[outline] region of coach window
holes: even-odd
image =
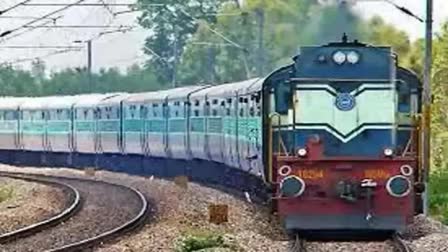
[[[56,120],[64,120],[68,119],[67,112],[67,110],[59,109],[57,109],[56,112]]]
[[[246,105],[245,102],[245,98],[243,97],[239,97],[239,117],[244,117],[245,115],[245,111],[244,109]]]
[[[172,108],[171,115],[172,116],[176,118],[180,116],[180,101],[175,101],[174,103],[173,101],[173,106],[170,106],[171,110]]]
[[[126,117],[131,119],[135,119],[136,117],[136,106],[134,105],[132,105],[128,107],[128,115]]]
[[[86,119],[90,119],[89,116],[89,110],[88,109],[84,109],[83,114],[84,115],[83,119],[88,120]]]
[[[227,98],[226,103],[228,103],[224,106],[226,107],[225,112],[226,116],[233,116],[232,109],[233,107],[232,102],[232,98]]]
[[[255,115],[255,109],[253,104],[252,103],[249,109],[249,113],[250,117],[254,117]]]
[[[194,106],[193,115],[195,117],[199,117],[200,115],[200,102],[199,100],[195,100],[194,102]]]
[[[157,118],[158,116],[158,111],[159,107],[158,109],[159,105],[157,103],[153,103],[155,104],[152,104],[153,112],[153,117]]]
[[[145,105],[140,105],[139,113],[140,119],[145,119],[147,116],[147,107],[143,106]]]
[[[247,98],[240,96],[238,100],[238,108],[239,106],[238,112],[239,110],[238,115],[240,117],[244,117],[246,113],[245,114],[246,102],[245,103],[246,99]]]
[[[4,114],[4,118],[2,119],[7,120],[16,120],[17,118],[17,112],[15,111],[5,111]]]
[[[211,112],[210,111],[210,103],[209,101],[205,101],[205,106],[203,108],[203,115],[206,116],[210,116]]]

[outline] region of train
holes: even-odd
[[[118,93],[41,97],[4,97],[0,99],[0,161],[4,163],[83,167],[94,166],[127,173],[171,177],[183,175],[200,182],[224,185],[261,198],[267,202],[288,231],[362,232],[367,231],[390,232],[402,231],[412,222],[413,216],[421,212],[424,192],[423,169],[421,165],[421,137],[422,85],[415,73],[398,65],[398,57],[390,47],[368,45],[345,38],[341,41],[318,46],[303,46],[290,64],[277,69],[265,77],[225,84],[185,86],[166,90],[133,94]]]

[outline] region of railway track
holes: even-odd
[[[4,243],[24,237],[32,235],[45,229],[59,224],[65,220],[71,217],[81,206],[81,199],[79,191],[71,185],[62,182],[54,181],[50,181],[47,179],[43,179],[28,177],[26,177],[9,174],[0,173],[0,177],[5,177],[39,183],[48,185],[63,189],[65,193],[69,197],[67,207],[62,211],[56,215],[48,219],[30,225],[10,232],[6,233],[0,235],[0,244],[4,244]]]
[[[394,234],[390,239],[386,241],[386,242],[390,243],[393,248],[393,252],[413,252],[413,251],[407,243],[403,240],[399,234]],[[303,238],[298,235],[297,234],[292,242],[292,245],[290,251],[291,252],[311,252],[313,251],[308,251],[307,246],[307,240]]]
[[[34,231],[25,237],[4,240],[7,241],[0,245],[0,251],[73,251],[83,251],[100,243],[108,239],[114,238],[140,225],[145,219],[148,208],[148,203],[144,195],[136,189],[117,184],[87,179],[71,178],[40,175],[35,175],[19,173],[10,173],[0,172],[0,176],[6,176],[29,180],[40,180],[49,183],[58,183],[65,184],[78,191],[81,204],[75,215],[72,214],[70,218],[65,218],[64,222],[50,228],[44,225],[35,228]]]
[[[290,252],[307,252],[306,243],[306,239],[305,239],[301,237],[297,234],[295,237],[294,242],[293,240],[292,246]]]
[[[396,252],[413,252],[413,251],[408,244],[404,241],[399,234],[394,234],[391,240],[393,245]]]

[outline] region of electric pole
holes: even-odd
[[[91,93],[94,90],[92,80],[92,40],[88,40],[87,42],[88,56],[88,70],[89,88],[91,89]]]
[[[93,59],[93,54],[92,39],[84,41],[78,40],[74,41],[74,43],[80,44],[81,43],[86,43],[87,45],[87,67],[88,81],[90,92],[92,92],[95,90],[93,86],[92,75],[93,62],[92,57]]]
[[[257,62],[258,60],[257,69],[257,73],[258,77],[262,77],[264,73],[264,35],[265,15],[264,11],[261,7],[254,11],[257,17],[258,29],[258,45]]]
[[[178,36],[176,27],[174,27],[174,33],[173,52],[173,58],[174,56],[172,67],[172,85],[174,89],[176,87],[177,77],[177,73],[178,55]]]
[[[422,166],[424,170],[423,177],[423,181],[425,185],[425,191],[423,197],[423,210],[425,215],[429,214],[428,213],[428,200],[429,182],[430,158],[431,150],[430,152],[431,144],[430,138],[431,136],[431,132],[430,128],[431,124],[431,105],[432,101],[431,86],[432,56],[432,46],[433,4],[433,0],[427,0],[426,5],[426,14],[425,49],[424,72],[423,99],[423,151]]]

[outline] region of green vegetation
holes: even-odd
[[[220,234],[215,234],[211,232],[196,232],[189,234],[185,234],[180,241],[176,249],[176,252],[210,251],[214,251],[220,249],[225,249],[225,251],[239,251],[238,246],[229,242],[225,239],[224,235]]]
[[[0,203],[12,197],[13,195],[13,190],[14,192],[13,188],[4,186],[2,187],[0,187]]]
[[[444,222],[446,224],[448,224],[448,171],[444,170],[440,170],[433,172],[431,177],[430,198],[430,207],[432,215]]]

